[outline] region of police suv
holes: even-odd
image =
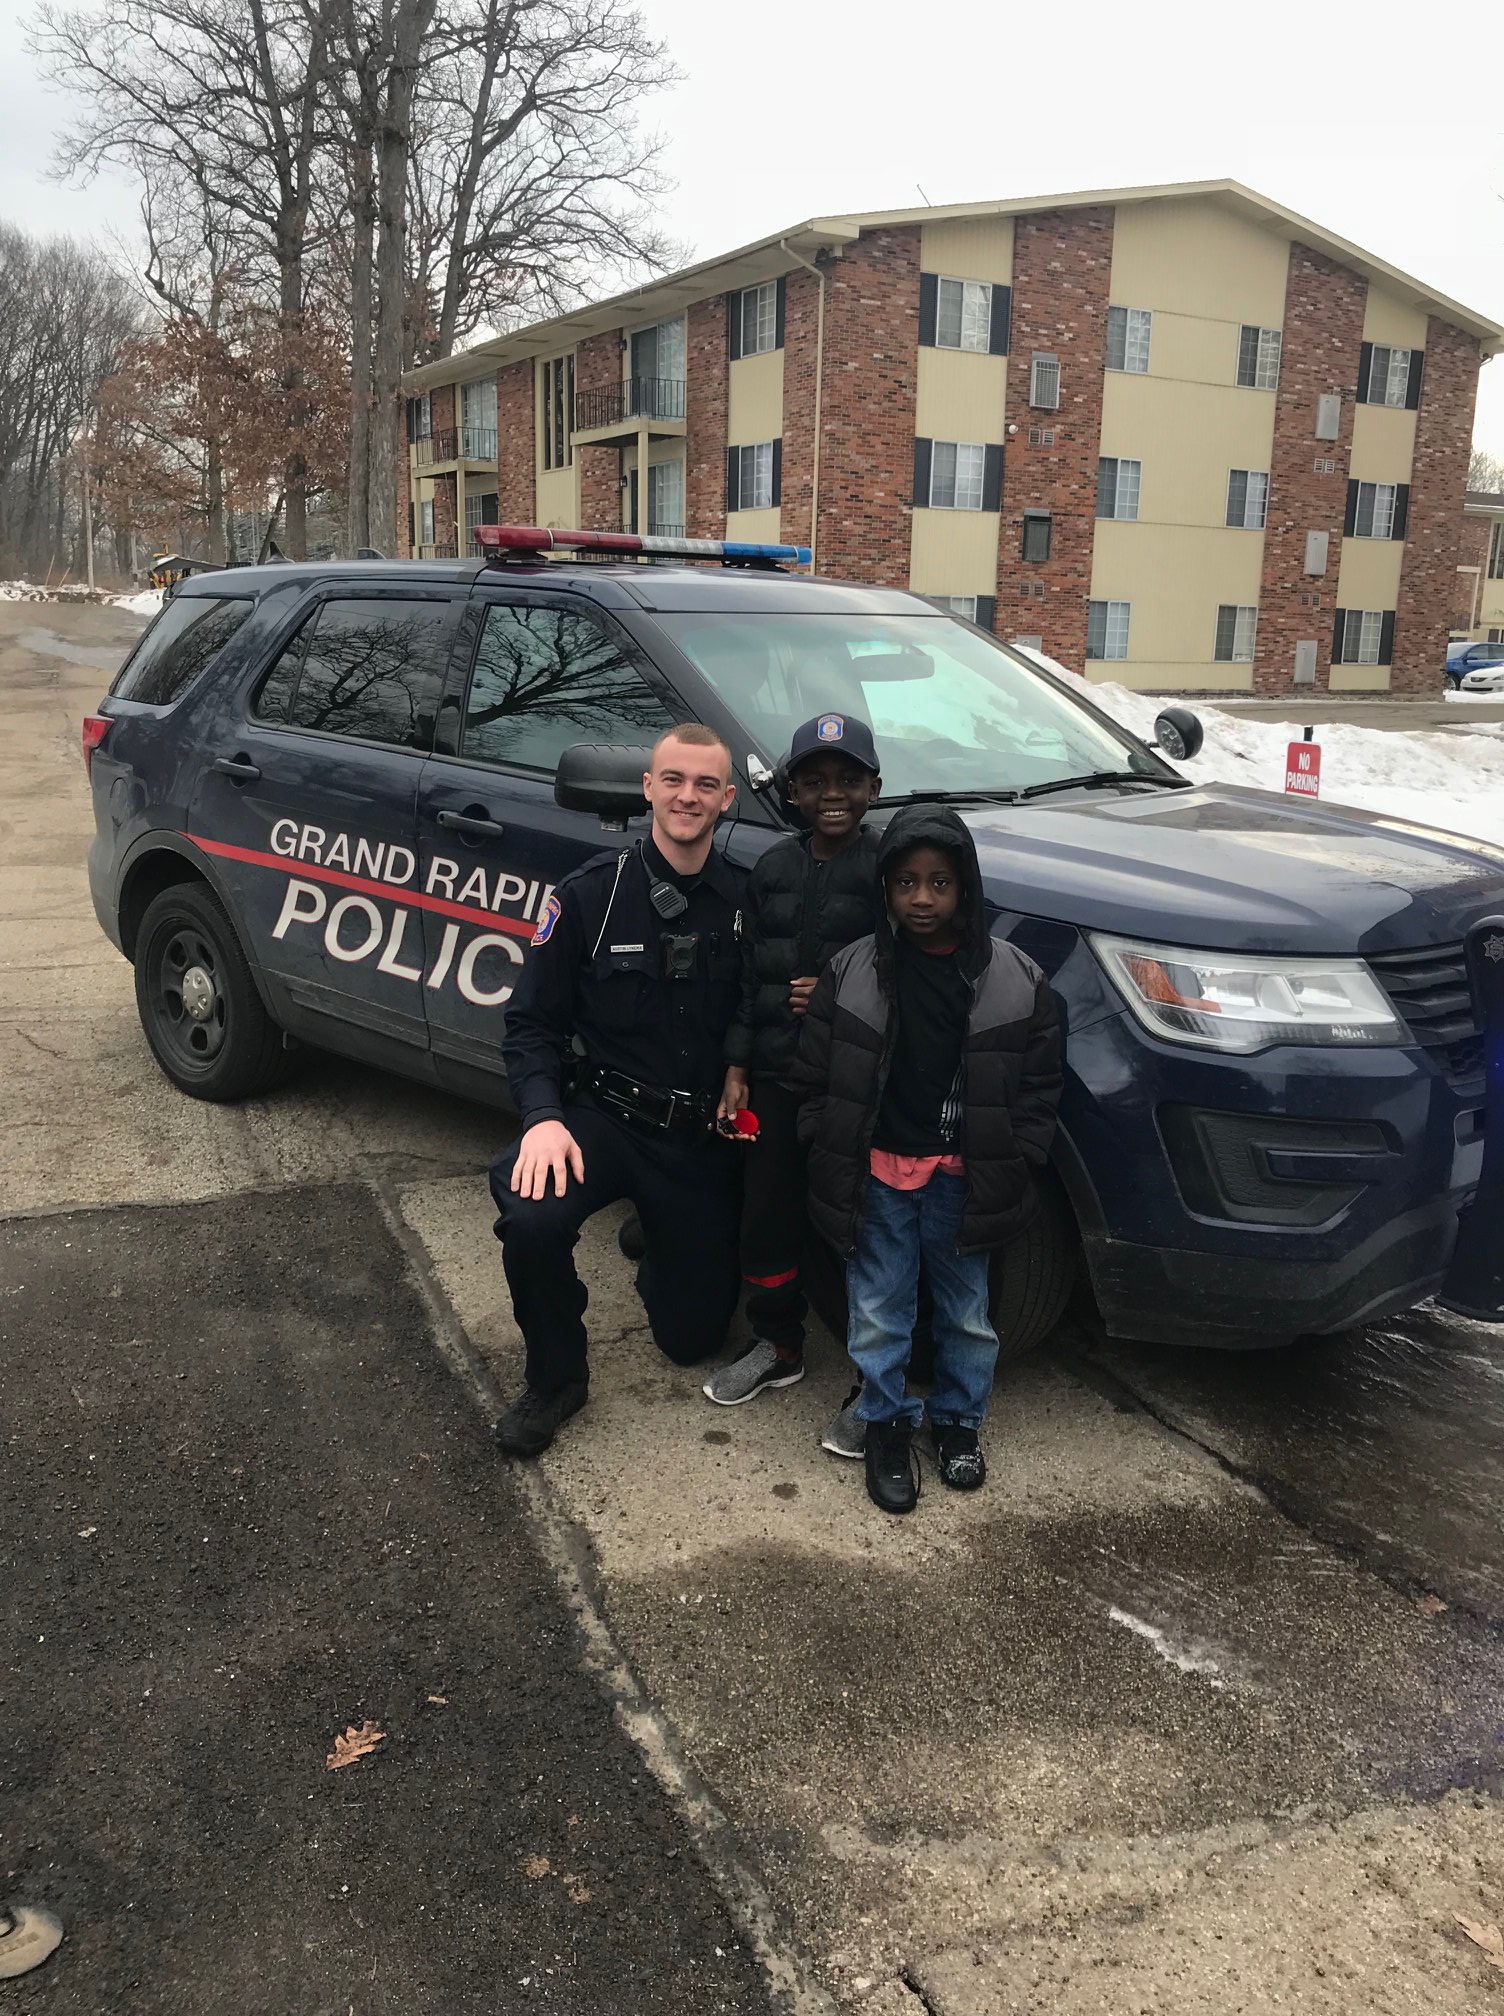
[[[89,866],[99,921],[133,966],[143,1031],[165,1074],[192,1097],[233,1101],[271,1086],[296,1045],[319,1046],[473,1096],[502,1098],[501,1017],[556,883],[640,818],[644,746],[678,719],[713,724],[733,749],[738,793],[715,843],[743,866],[791,828],[776,769],[793,726],[829,708],[869,719],[883,763],[883,809],[920,799],[958,806],[977,841],[995,932],[1020,944],[1051,976],[1066,1031],[1066,1084],[1046,1205],[1000,1271],[998,1325],[1016,1350],[1051,1328],[1082,1263],[1110,1334],[1226,1345],[1274,1345],[1407,1307],[1438,1291],[1485,1317],[1504,1315],[1497,1263],[1504,1164],[1504,853],[1389,818],[1227,786],[1195,786],[1164,759],[1196,753],[1196,717],[1170,708],[1148,748],[1052,675],[915,595],[785,572],[805,550],[483,526],[483,562],[278,564],[186,579],[136,646],[83,735],[97,825]],[[1485,1172],[1486,1051],[1495,1083]]]

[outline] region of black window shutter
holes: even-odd
[[[936,343],[938,300],[938,276],[932,273],[921,272],[920,276],[918,341],[920,346],[934,347]]]
[[[976,620],[978,627],[990,633],[995,632],[996,608],[996,596],[977,596],[976,601]]]
[[[1237,382],[1240,387],[1255,387],[1257,383],[1257,363],[1260,331],[1257,325],[1240,325],[1240,331]]]
[[[1356,398],[1358,403],[1369,403],[1369,384],[1372,366],[1373,346],[1372,342],[1363,342],[1360,347],[1360,358]]]
[[[407,522],[408,544],[410,553],[416,544],[415,533],[415,505],[410,501],[407,512]]]
[[[1003,468],[1003,447],[999,444],[987,444],[984,451],[984,470],[982,492],[982,510],[989,512],[1000,511]]]
[[[741,291],[731,291],[726,297],[728,361],[737,361],[742,355]]]
[[[776,286],[775,333],[775,348],[782,349],[785,344],[786,306],[786,276],[780,276]]]
[[[1009,349],[1011,322],[1011,287],[995,283],[992,287],[989,338],[989,353],[995,355],[1006,355]]]
[[[726,477],[726,508],[729,513],[740,509],[739,486],[740,453],[738,447],[730,446],[727,450]]]
[[[1214,659],[1219,662],[1232,662],[1235,645],[1236,617],[1237,611],[1235,605],[1220,605],[1218,611],[1214,652]]]
[[[1379,663],[1392,666],[1395,622],[1395,611],[1384,611],[1382,618],[1379,657]]]
[[[774,507],[781,504],[781,437],[774,439],[772,445],[771,502]]]
[[[1337,664],[1344,662],[1345,639],[1345,629],[1347,614],[1346,610],[1339,608],[1335,611],[1334,634],[1332,656],[1332,663]]]
[[[1424,350],[1416,349],[1411,351],[1405,404],[1408,409],[1415,410],[1419,407],[1424,358]]]
[[[417,439],[417,400],[409,399],[406,403],[407,439],[410,445]]]
[[[1350,479],[1347,486],[1347,496],[1343,527],[1343,536],[1348,537],[1354,536],[1358,503],[1359,485],[1357,480]]]
[[[915,508],[928,508],[930,497],[932,439],[923,437],[915,437],[913,494],[912,503]]]
[[[1115,514],[1117,475],[1117,458],[1099,457],[1096,514],[1099,518],[1112,518]]]
[[[1406,537],[1410,488],[1409,484],[1396,485],[1396,495],[1391,535],[1392,540],[1402,540]]]

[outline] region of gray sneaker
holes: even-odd
[[[856,1403],[862,1389],[859,1383],[852,1388],[838,1414],[834,1417],[821,1436],[821,1448],[836,1456],[859,1461],[864,1457],[867,1425],[855,1412]]]
[[[781,1358],[772,1344],[757,1337],[750,1348],[739,1358],[718,1368],[703,1384],[702,1391],[709,1400],[720,1406],[736,1406],[751,1400],[762,1390],[783,1388],[802,1381],[805,1372],[803,1356],[793,1359]]]

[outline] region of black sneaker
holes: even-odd
[[[586,1404],[588,1397],[588,1382],[582,1380],[568,1384],[553,1394],[544,1394],[530,1387],[498,1418],[493,1432],[496,1443],[505,1452],[515,1456],[530,1457],[539,1454],[550,1446],[559,1427]]]
[[[987,1473],[976,1430],[962,1425],[931,1423],[931,1429],[940,1478],[947,1487],[957,1490],[973,1490],[983,1485]]]
[[[869,1496],[881,1509],[891,1513],[906,1513],[914,1509],[919,1493],[918,1467],[913,1448],[911,1423],[900,1421],[868,1424],[865,1449],[866,1482]]]

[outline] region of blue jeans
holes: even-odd
[[[855,1410],[859,1419],[878,1423],[904,1419],[917,1426],[924,1412],[923,1401],[906,1393],[905,1377],[911,1355],[921,1254],[934,1301],[935,1375],[928,1408],[933,1424],[979,1427],[986,1413],[999,1345],[989,1317],[988,1254],[957,1254],[957,1237],[965,1194],[965,1179],[937,1169],[923,1189],[900,1192],[869,1176],[856,1254],[847,1261],[848,1351],[864,1382]]]

